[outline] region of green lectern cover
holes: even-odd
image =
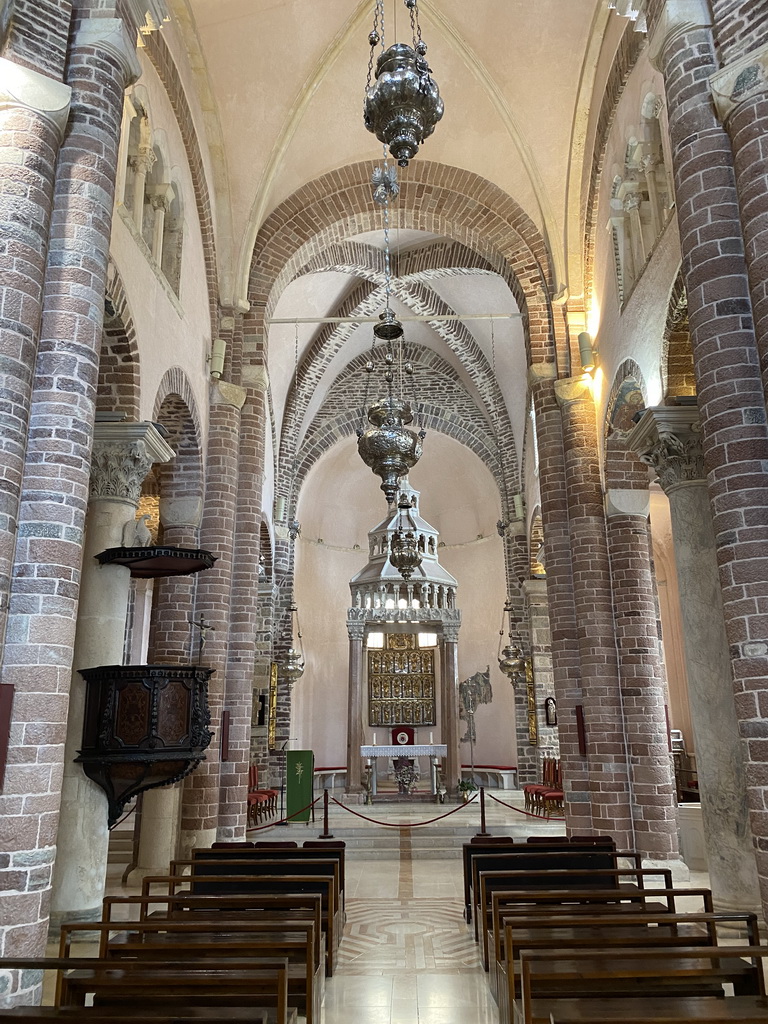
[[[306,822],[310,820],[313,789],[314,755],[312,750],[287,750],[286,755],[286,818],[293,821],[302,821]]]

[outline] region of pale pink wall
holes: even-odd
[[[306,670],[294,689],[293,746],[314,748],[317,764],[343,764],[346,759],[347,657],[346,613],[349,606],[349,580],[367,561],[367,532],[386,515],[386,503],[376,478],[359,458],[354,439],[348,439],[327,453],[310,472],[300,495],[298,513],[302,528],[296,551],[296,594],[305,646]],[[425,443],[425,453],[410,477],[412,485],[421,492],[421,515],[441,532],[440,562],[458,579],[458,604],[464,618],[459,641],[460,680],[491,665],[494,704],[480,709],[477,718],[478,742],[474,756],[477,763],[515,762],[513,692],[495,665],[504,596],[503,548],[495,524],[499,516],[499,497],[492,476],[475,455],[451,439],[431,432]],[[469,745],[462,745],[462,759],[469,761]]]

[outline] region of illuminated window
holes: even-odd
[[[383,649],[384,645],[384,632],[370,632],[367,637],[366,644],[368,648]]]
[[[438,642],[437,634],[433,633],[422,633],[424,632],[418,634],[418,639],[419,647],[422,648],[436,647]]]

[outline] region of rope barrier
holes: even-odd
[[[497,803],[524,816],[530,817],[540,821],[565,821],[565,817],[545,816],[534,814],[513,806],[495,797],[489,793],[488,796]]]
[[[261,831],[265,829],[272,828],[282,824],[287,824],[291,823],[296,824],[300,823],[293,820],[298,815],[315,806],[322,797],[318,796],[310,803],[304,807],[292,813],[290,817],[281,818],[275,821],[274,820],[265,825],[259,826],[253,826],[246,828],[245,833]]]
[[[446,818],[467,807],[478,798],[475,796],[465,804],[459,805],[446,813],[423,822],[395,823],[377,820],[355,811],[346,805],[333,798],[333,802],[343,809],[356,816],[372,823],[386,827],[403,828],[413,828],[431,824]]]

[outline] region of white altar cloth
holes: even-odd
[[[367,758],[384,757],[397,757],[401,756],[410,757],[430,756],[447,757],[447,744],[424,744],[402,745],[396,744],[394,745],[364,745],[360,747],[360,755]]]

